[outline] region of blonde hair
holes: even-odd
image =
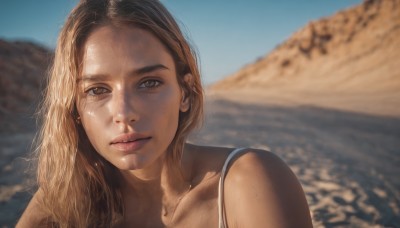
[[[91,145],[82,126],[76,122],[77,112],[75,103],[77,87],[77,78],[80,72],[81,59],[83,46],[90,33],[97,27],[106,23],[130,25],[142,28],[152,33],[166,46],[175,61],[177,72],[178,83],[185,93],[185,97],[190,99],[190,110],[179,115],[179,126],[174,138],[168,149],[167,156],[170,165],[179,162],[187,135],[201,122],[203,115],[203,95],[196,55],[185,38],[173,17],[159,1],[155,0],[83,0],[71,12],[60,34],[55,53],[55,57],[44,99],[41,107],[42,127],[38,135],[38,185],[44,196],[40,203],[41,207],[48,216],[47,224],[59,227],[109,227],[116,223],[123,215],[123,207],[117,168],[112,165],[98,154]],[[185,82],[183,78],[184,74],[192,74],[191,84]]]

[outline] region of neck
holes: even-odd
[[[143,220],[144,217],[149,218],[156,218],[161,215],[162,224],[171,224],[176,210],[185,196],[190,192],[192,185],[192,174],[193,164],[189,154],[184,152],[181,161],[182,162],[173,164],[167,161],[165,156],[154,162],[151,167],[146,167],[145,169],[128,171],[121,171],[123,184],[122,191],[124,202],[124,209],[130,212],[130,217],[124,219],[139,220]]]
[[[165,154],[158,159],[151,165],[143,169],[125,171],[121,171],[122,177],[124,182],[123,187],[128,194],[133,193],[139,197],[146,199],[155,197],[170,198],[179,195],[183,192],[186,191],[191,181],[190,172],[187,172],[191,169],[186,165],[181,163],[179,164],[168,164]]]

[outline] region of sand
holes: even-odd
[[[299,179],[306,194],[315,227],[400,227],[400,180],[397,176],[400,172],[400,118],[395,116],[363,114],[352,111],[346,111],[284,101],[266,102],[247,102],[212,96],[207,96],[205,125],[202,130],[195,132],[189,140],[193,143],[235,147],[250,147],[270,150],[278,155],[288,164]],[[30,193],[25,192],[26,186],[23,176],[27,164],[21,157],[26,156],[34,133],[5,135],[0,138],[1,173],[0,178],[0,227],[13,227],[30,197]]]
[[[284,101],[243,103],[243,96],[234,101],[234,99],[209,98],[206,108],[207,115],[204,128],[192,136],[191,140],[195,143],[235,147],[250,147],[270,150],[280,156],[291,168],[300,180],[307,197],[315,227],[400,227],[400,180],[399,176],[400,170],[400,117],[380,116],[320,107]]]
[[[14,227],[17,220],[19,218],[31,196],[32,188],[31,180],[28,184],[28,177],[29,164],[26,159],[29,153],[34,133],[22,133],[7,135],[1,135],[0,140],[0,164],[1,169],[0,176],[0,227]]]

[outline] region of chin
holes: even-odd
[[[141,159],[128,157],[128,158],[125,157],[118,162],[118,164],[114,164],[118,169],[127,171],[132,170],[136,170],[143,169],[147,166],[149,165],[147,160],[145,159]]]
[[[140,164],[136,163],[132,163],[133,162],[129,163],[115,164],[115,167],[119,169],[120,170],[125,171],[136,170],[144,168],[144,166]]]

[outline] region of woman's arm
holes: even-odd
[[[225,197],[226,215],[228,227],[262,227],[285,228],[294,227],[298,228],[307,227],[312,227],[312,223],[308,206],[304,193],[296,177],[287,165],[279,158],[270,152],[258,150],[251,150],[238,158],[231,166],[226,177],[225,188]]]
[[[44,223],[46,217],[42,210],[40,208],[39,203],[38,203],[40,198],[43,197],[43,192],[39,190],[34,194],[34,195],[28,205],[21,217],[16,226],[16,228],[20,228],[43,227],[43,221]]]

